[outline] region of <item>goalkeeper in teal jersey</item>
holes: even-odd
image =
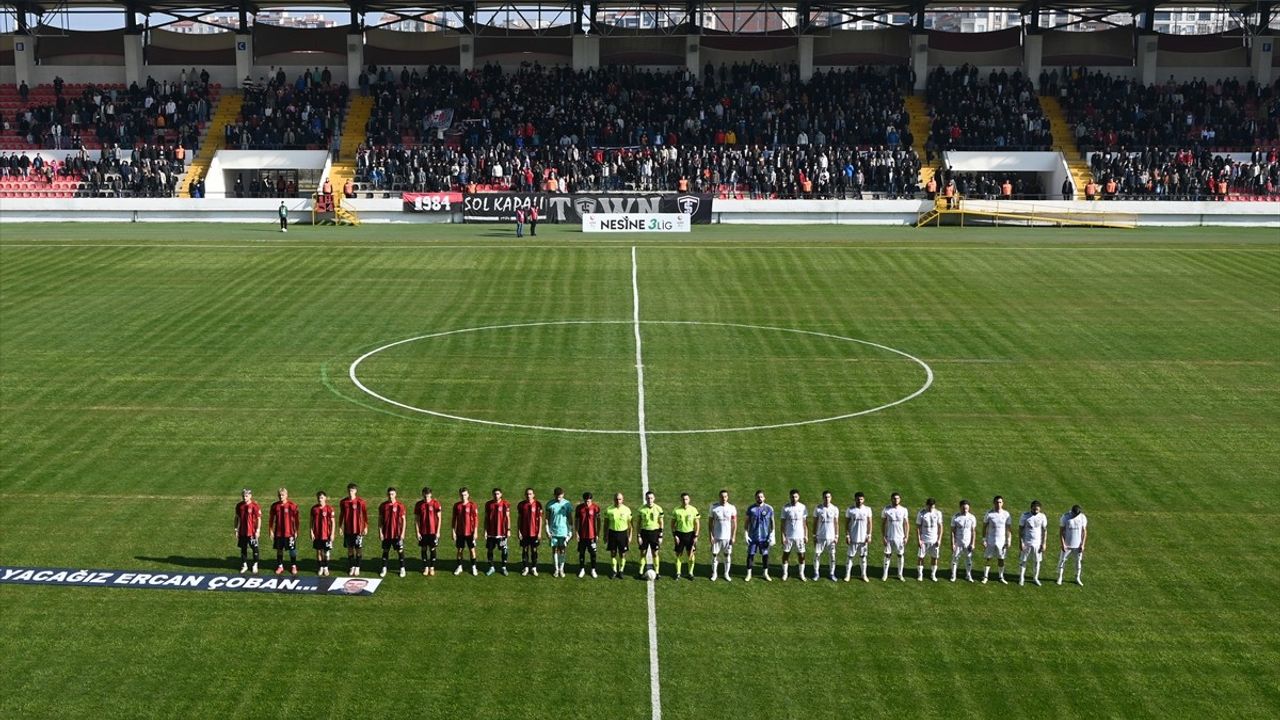
[[[557,486],[553,492],[554,500],[545,506],[546,521],[545,526],[549,544],[552,550],[554,567],[553,577],[565,577],[564,570],[567,545],[572,534],[571,527],[571,519],[573,515],[573,504],[565,498],[563,488]]]

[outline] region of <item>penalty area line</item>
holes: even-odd
[[[641,503],[649,490],[649,464],[645,407],[645,389],[641,331],[640,300],[638,277],[637,247],[631,246],[631,273],[633,304],[633,325],[635,344],[635,363],[637,379],[637,434],[639,439],[641,484],[642,488]],[[649,661],[652,720],[661,720],[661,693],[659,675],[658,643],[655,590],[653,581],[646,581],[647,628],[648,632]],[[642,553],[639,563],[643,572],[645,560]]]

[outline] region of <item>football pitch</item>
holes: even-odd
[[[423,578],[411,538],[409,577],[389,577],[367,598],[0,585],[1,717],[334,717],[402,715],[439,718],[1274,717],[1280,712],[1280,639],[1275,618],[1280,589],[1280,234],[1275,230],[996,230],[709,226],[687,236],[590,238],[550,225],[518,242],[508,226],[297,227],[281,236],[270,225],[0,225],[0,559],[3,565],[233,573],[239,569],[231,512],[246,485],[266,507],[284,485],[306,513],[318,488],[337,498],[354,481],[374,509],[391,484],[410,505],[429,484],[448,511],[461,485],[483,502],[495,485],[514,503],[530,485],[545,502],[558,484],[575,500],[587,489],[601,502],[620,490],[634,509],[646,483],[669,512],[685,491],[704,512],[722,487],[743,513],[758,487],[778,509],[794,487],[811,508],[827,488],[842,509],[860,489],[877,513],[896,490],[913,513],[932,495],[948,519],[963,496],[979,517],[1000,493],[1015,517],[1039,498],[1052,526],[1042,579],[1056,577],[1058,516],[1078,502],[1091,520],[1083,587],[916,582],[914,542],[909,545],[907,582],[880,582],[881,554],[872,550],[872,583],[790,582],[769,582],[742,582],[745,543],[735,549],[732,584],[710,582],[705,526],[695,582],[673,581],[669,537],[660,582],[635,580],[635,545],[626,581],[553,579],[544,543],[542,577],[453,575],[453,547],[441,542],[440,576]],[[379,564],[372,533],[363,568],[371,576]],[[263,576],[275,568],[264,527]],[[302,573],[316,572],[304,539]]]

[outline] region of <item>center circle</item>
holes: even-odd
[[[923,380],[906,387],[900,378],[892,396],[868,407],[850,408],[831,414],[786,419],[775,422],[754,422],[708,427],[646,427],[645,435],[670,435],[745,432],[803,426],[844,420],[879,412],[910,401],[929,389],[935,377],[928,363],[904,351],[874,342],[825,332],[770,326],[720,322],[640,320],[640,325],[656,329],[746,331],[753,341],[773,347],[780,340],[804,340],[813,357],[755,357],[747,355],[725,361],[748,362],[766,365],[763,369],[739,368],[745,372],[775,380],[781,371],[772,365],[793,360],[824,365],[819,369],[807,370],[826,386],[807,392],[801,383],[782,386],[769,382],[769,390],[785,393],[788,400],[802,404],[823,390],[838,393],[844,388],[842,371],[847,364],[860,362],[881,363],[886,358],[914,366]],[[388,350],[446,338],[474,340],[476,334],[544,328],[565,331],[585,326],[598,326],[601,332],[623,331],[630,338],[635,323],[631,320],[583,320],[518,323],[473,327],[414,336],[381,345],[356,358],[349,366],[348,378],[362,392],[386,404],[415,413],[469,423],[508,428],[573,433],[638,435],[638,427],[618,427],[626,423],[615,422],[613,427],[575,427],[570,424],[546,424],[535,422],[513,422],[423,407],[426,402],[397,400],[393,395],[407,394],[369,387],[376,381],[360,378],[361,366],[389,356]],[[661,366],[670,361],[655,344],[642,339],[650,424],[654,422],[653,404],[662,402],[660,391],[673,384],[671,395],[676,403],[688,396],[689,385],[679,378],[658,380],[652,371],[655,356]],[[596,373],[593,378],[582,371],[568,373],[574,378],[599,384],[598,392],[623,380],[619,370],[626,370],[631,397],[628,413],[635,423],[637,380],[633,341],[613,358],[613,373]],[[715,375],[718,357],[704,358],[672,356],[691,364],[683,369],[691,375]],[[746,405],[758,399],[742,387],[739,377],[718,379],[727,391],[744,393]],[[556,366],[561,375],[547,379],[548,383],[563,383],[572,360],[569,356]],[[472,376],[440,380],[440,384],[468,384]],[[694,388],[715,384],[716,379],[695,378]],[[565,343],[564,337],[550,339],[552,354]],[[508,359],[517,360],[510,350],[499,349]],[[483,354],[483,349],[468,348],[468,353]],[[786,370],[794,380],[799,368]],[[853,352],[872,354],[868,359],[856,356]],[[384,383],[403,377],[406,373],[398,373]],[[741,341],[725,347],[745,347]],[[853,349],[846,352],[837,352],[838,347]],[[468,372],[459,366],[453,372]],[[676,337],[673,344],[688,338]],[[596,349],[610,344],[602,341]],[[624,355],[630,362],[619,362]]]

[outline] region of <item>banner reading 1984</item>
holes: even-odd
[[[376,578],[267,576],[153,571],[134,571],[0,566],[0,584],[99,587],[163,590],[176,590],[226,592],[258,592],[368,596],[374,593],[382,580]]]

